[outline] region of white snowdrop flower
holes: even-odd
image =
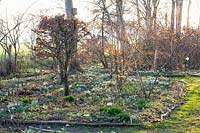
[[[12,120],[14,116],[13,115],[12,113],[11,115],[11,120]]]
[[[58,90],[63,91],[64,91],[64,88],[61,88]]]
[[[91,115],[89,114],[84,114],[85,117],[89,117]]]
[[[68,127],[71,125],[67,124],[64,126]]]
[[[107,106],[112,106],[113,104],[114,103],[111,102],[107,103]]]

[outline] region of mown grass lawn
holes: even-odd
[[[186,103],[178,108],[175,112],[171,115],[169,120],[165,120],[161,125],[162,129],[160,129],[160,132],[168,132],[170,133],[175,132],[194,133],[200,133],[200,78],[198,77],[186,77],[181,79],[182,80],[186,82],[188,90],[188,93],[186,99]]]

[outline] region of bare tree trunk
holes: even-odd
[[[66,11],[67,19],[71,20],[74,19],[74,15],[75,15],[77,14],[74,14],[73,9],[74,9],[73,4],[73,0],[65,0],[65,5]],[[70,71],[77,71],[82,72],[83,70],[81,68],[80,64],[77,60],[76,57],[76,53],[75,54],[72,58],[72,60],[70,64],[71,68],[70,66]],[[76,51],[77,51],[77,45],[76,43],[75,50]]]
[[[152,22],[151,13],[151,0],[147,0],[146,9],[146,19],[145,17],[146,21],[146,25],[147,35],[147,41],[149,37],[150,39],[150,34],[152,26]]]
[[[137,11],[138,23],[139,29],[141,26],[141,22],[140,13],[139,4],[139,0],[136,0],[136,5]]]
[[[66,10],[67,19],[71,20],[72,22],[73,20],[73,25],[72,25],[73,27],[72,28],[74,29],[72,33],[71,33],[73,37],[72,37],[70,41],[72,41],[69,43],[75,47],[73,47],[71,50],[68,45],[70,44],[66,44],[65,45],[65,52],[64,57],[65,55],[64,68],[64,91],[65,89],[64,95],[67,96],[70,94],[69,89],[69,83],[68,79],[70,67],[73,66],[72,61],[70,61],[74,58],[73,57],[75,58],[75,56],[71,55],[72,53],[70,52],[75,52],[76,54],[77,48],[77,44],[74,37],[74,34],[77,34],[77,24],[75,19],[74,21],[74,16],[75,14],[73,12],[73,4],[72,0],[65,0],[65,4]],[[74,64],[76,64],[76,66],[80,67],[80,65],[78,62]],[[76,59],[73,60],[76,61]],[[70,42],[66,42],[68,43]]]
[[[7,74],[11,74],[13,70],[12,65],[12,45],[9,45],[8,54],[8,63],[6,68],[7,68],[6,72],[7,70]]]
[[[200,29],[200,17],[199,19],[198,30]]]
[[[182,14],[183,0],[176,0],[176,35],[177,39],[176,37],[177,41],[177,45],[178,44],[180,43],[181,34],[182,24],[181,26],[182,22]],[[175,66],[178,64],[182,64],[182,60],[183,60],[181,56],[176,56],[175,60],[174,63],[175,61]]]
[[[17,70],[17,48],[15,43],[14,48],[14,69],[13,67],[15,73]]]
[[[174,31],[174,28],[175,24],[174,26],[175,22],[174,23],[175,19],[175,0],[172,0],[172,5],[171,18],[171,33],[175,32]]]
[[[165,16],[165,26],[168,27],[168,13],[166,13]]]
[[[157,9],[159,4],[159,0],[153,0],[153,5],[154,11],[153,12],[153,16],[154,22],[153,20],[154,24],[154,34],[155,32],[154,37],[154,43],[155,47],[154,56],[153,69],[156,70],[157,68],[157,63],[158,53],[159,49],[158,51],[157,41],[156,43],[157,37],[156,38],[157,34]]]
[[[105,17],[105,11],[103,11],[102,16],[102,53],[101,53],[103,57],[102,56],[103,60],[102,58],[102,63],[104,68],[108,68],[108,64],[107,59],[105,55],[105,51],[104,47],[105,49],[104,38],[104,25],[105,21],[104,23],[105,19],[104,21]]]
[[[123,11],[122,13],[123,0],[116,0],[116,7],[117,21],[117,25],[116,23],[117,28],[118,42],[119,51],[118,52],[120,51],[122,54],[123,57],[124,47],[124,45],[122,37],[123,33]],[[119,58],[120,62],[120,70],[123,70],[123,60],[124,58],[119,57],[120,59]]]
[[[62,60],[58,60],[59,71],[60,79],[60,84],[63,84],[64,82],[64,74],[65,74],[63,70],[64,70],[63,65],[61,61]]]
[[[146,92],[146,87],[144,86],[142,78],[139,71],[138,65],[137,61],[138,62],[136,58],[135,57],[134,55],[133,58],[133,59],[135,63],[134,64],[135,69],[136,71],[138,82],[139,85],[143,95],[144,95],[145,98],[148,98],[148,96]]]
[[[190,24],[189,25],[190,13],[191,0],[189,0],[187,13],[187,28],[189,28]]]
[[[152,29],[152,20],[151,11],[152,13],[151,2],[153,0],[146,0],[146,3],[144,4],[145,12],[146,13],[145,16],[145,27],[146,25],[145,32],[146,32],[145,39],[145,49],[147,52],[153,50],[152,47],[151,33]],[[150,69],[153,67],[153,66],[149,67],[147,68]],[[152,55],[149,55],[151,59],[152,57],[153,59]],[[147,63],[147,60],[145,60],[144,63]],[[153,64],[153,63],[154,62],[150,63]]]
[[[181,34],[181,28],[182,18],[182,14],[183,0],[176,0],[176,31],[178,39],[180,38]]]
[[[69,73],[70,62],[70,58],[71,58],[67,51],[68,50],[68,46],[67,45],[69,44],[65,44],[65,56],[64,67],[63,71],[64,75],[63,74],[64,84],[64,95],[67,96],[70,94],[69,89],[69,83],[68,79]]]
[[[175,29],[174,30],[175,26],[175,0],[172,0],[172,6],[171,15],[171,19],[170,34],[170,55],[169,60],[170,68],[171,70],[174,66],[173,63],[174,65],[173,58],[172,54],[173,52],[174,38],[174,34],[173,36]]]
[[[65,80],[64,85],[64,95],[67,96],[70,94],[69,89],[69,83],[68,79],[68,75],[67,71],[64,75],[64,82]]]

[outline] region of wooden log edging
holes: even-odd
[[[170,116],[171,113],[173,112],[179,107],[185,103],[186,102],[182,102],[180,103],[175,105],[167,112],[163,114],[161,114],[160,119],[161,122],[165,117],[165,119]]]
[[[58,125],[73,126],[144,126],[144,124],[140,123],[136,123],[132,124],[128,123],[112,123],[108,122],[102,123],[91,123],[81,122],[77,122],[61,121],[46,121],[40,120],[42,121],[38,120],[24,120],[26,121],[19,120],[3,119],[5,120],[0,120],[0,123],[4,122],[9,123],[9,122],[11,123],[13,122],[24,125]]]
[[[93,127],[102,126],[109,126],[107,127],[113,126],[111,127],[120,126],[125,126],[129,127],[138,126],[145,126],[145,124],[143,123],[112,123],[108,122],[100,123],[95,123],[79,122],[73,122],[58,120],[60,121],[53,121],[37,120],[24,120],[8,119],[0,119],[0,129],[2,124],[3,123],[12,124],[14,123],[18,125],[28,126],[33,125],[58,125],[63,126],[61,125],[70,126],[95,126]],[[163,119],[169,117],[172,112],[177,108],[185,103],[186,102],[182,102],[180,103],[175,105],[170,109],[171,110],[163,114],[161,114],[160,119],[159,121],[151,121],[151,123],[157,123],[162,122]]]
[[[143,123],[132,123],[134,124],[128,123],[112,123],[108,122],[100,123],[95,123],[79,122],[78,122],[60,121],[53,121],[37,120],[24,120],[8,119],[0,119],[0,129],[3,128],[3,124],[6,123],[6,124],[10,124],[11,127],[14,122],[14,126],[15,126],[18,125],[24,127],[28,127],[32,125],[51,125],[66,126],[85,126],[96,127],[100,126],[109,127],[123,126],[128,127],[145,126],[145,124]],[[178,107],[183,104],[184,104],[184,102],[180,102],[182,103],[177,104],[170,109],[171,110],[163,114],[162,113],[159,121],[153,121],[150,123],[158,123],[162,122],[163,119],[169,117],[172,112]]]
[[[196,74],[192,73],[186,73],[190,76],[195,77],[200,77],[200,73],[194,73]]]

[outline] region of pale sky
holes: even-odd
[[[28,11],[28,12],[33,14],[35,13],[39,13],[40,9],[41,10],[46,13],[46,12],[50,14],[55,14],[59,12],[62,14],[64,13],[64,2],[61,2],[61,0],[3,0],[1,1],[0,10],[0,17],[4,16],[7,14],[8,17],[12,16],[16,16],[17,14],[22,13],[30,7],[30,8]],[[88,21],[92,19],[93,17],[90,11],[92,8],[91,4],[89,3],[93,1],[94,0],[73,0],[74,6],[74,7],[78,9],[78,13],[77,17],[78,17],[83,20]],[[191,0],[192,4],[191,3],[190,20],[190,24],[193,25],[197,25],[199,24],[200,16],[200,0]],[[161,10],[166,10],[170,11],[171,4],[170,6],[170,4],[171,0],[161,0],[163,7],[159,7],[163,9]],[[184,0],[184,5],[185,5],[183,9],[184,9],[183,14],[183,25],[187,24],[186,23],[187,5],[187,1],[189,0]],[[47,11],[44,11],[44,10],[47,9],[52,9]]]
[[[50,14],[58,14],[56,13],[64,14],[64,2],[61,1],[63,0],[2,0],[0,7],[0,16],[5,16],[7,13],[7,16],[14,16],[18,14],[23,13],[30,7],[31,8],[27,11],[30,13],[34,14],[35,13],[39,13],[42,9],[43,11],[44,12]],[[90,5],[88,1],[89,0],[73,0],[74,6],[74,7],[78,9],[78,13],[77,17],[81,18],[83,20],[88,20],[92,18],[92,14],[90,12]]]

